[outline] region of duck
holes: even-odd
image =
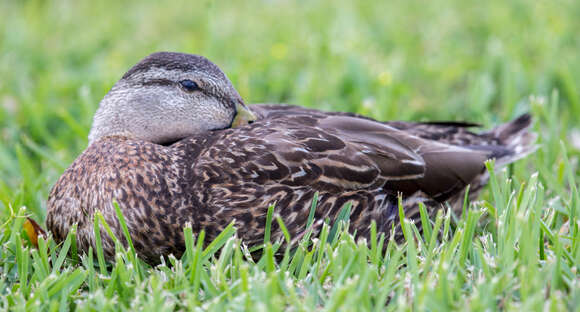
[[[464,122],[431,122],[381,121],[349,112],[329,112],[297,106],[278,104],[246,104],[222,70],[204,56],[173,52],[158,52],[147,56],[127,71],[102,99],[94,116],[88,139],[89,145],[64,172],[54,185],[48,197],[46,225],[56,242],[62,242],[75,225],[77,246],[80,251],[97,250],[93,219],[99,211],[115,236],[124,240],[123,231],[115,210],[116,204],[122,213],[132,242],[139,257],[149,263],[157,263],[171,254],[179,258],[185,250],[184,227],[189,226],[195,235],[205,230],[206,241],[211,241],[233,222],[239,238],[250,247],[263,243],[268,209],[273,204],[273,213],[281,217],[291,237],[299,237],[305,233],[310,212],[314,212],[313,234],[317,235],[324,220],[333,222],[346,204],[350,205],[349,229],[358,237],[369,239],[373,222],[378,232],[391,237],[400,223],[398,203],[401,199],[406,218],[419,222],[419,204],[424,204],[430,215],[448,205],[460,212],[469,185],[469,199],[475,199],[488,180],[485,162],[494,158],[496,166],[505,166],[533,152],[536,135],[529,130],[533,118],[527,113],[488,131],[472,132],[476,124]],[[102,246],[106,259],[114,260],[115,246],[113,239],[102,230]],[[273,221],[271,231],[271,240],[283,239],[283,230]]]

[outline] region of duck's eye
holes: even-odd
[[[191,80],[187,79],[186,79],[179,82],[183,89],[189,92],[192,92],[200,89],[199,85],[195,82]]]

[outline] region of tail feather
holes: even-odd
[[[480,135],[488,143],[469,147],[481,150],[487,150],[492,152],[490,158],[495,158],[495,166],[501,167],[521,159],[534,152],[538,147],[535,143],[537,138],[537,134],[529,131],[532,121],[532,117],[528,114],[523,114],[517,118]],[[470,201],[475,200],[482,189],[486,185],[489,178],[489,174],[485,169],[481,175],[470,183],[469,196]],[[465,189],[464,191],[452,197],[448,201],[455,213],[461,213],[465,196]]]
[[[496,165],[503,166],[525,157],[536,150],[538,146],[534,144],[537,138],[537,134],[529,131],[529,129],[532,123],[532,118],[530,114],[526,113],[511,121],[493,129],[487,133],[489,135],[499,142],[498,146],[504,147],[504,152],[496,156]]]

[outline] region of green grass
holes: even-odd
[[[179,1],[161,4],[150,1],[0,1],[0,258],[0,310],[134,309],[265,310],[466,310],[580,310],[580,243],[579,148],[580,108],[579,1],[463,1],[455,0],[388,2],[384,1],[283,1],[205,2]],[[505,170],[496,170],[486,191],[459,219],[442,210],[421,235],[413,224],[403,219],[404,243],[398,245],[376,234],[369,244],[358,242],[345,231],[344,225],[327,225],[318,238],[306,237],[295,251],[280,250],[280,242],[265,242],[262,259],[252,259],[232,227],[204,249],[202,234],[185,229],[188,247],[184,257],[153,268],[139,261],[130,245],[127,251],[119,246],[116,263],[106,264],[98,247],[95,258],[77,254],[73,234],[59,247],[50,239],[40,241],[38,250],[30,246],[21,227],[26,215],[44,222],[47,197],[51,184],[86,146],[88,130],[98,102],[124,71],[145,55],[158,49],[204,54],[223,68],[247,102],[286,102],[330,110],[354,111],[385,120],[466,119],[491,126],[529,110],[534,115],[540,150]],[[282,224],[274,213],[268,220]]]

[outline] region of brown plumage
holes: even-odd
[[[331,113],[286,105],[253,105],[249,108],[258,118],[253,118],[223,73],[204,57],[175,53],[158,53],[150,56],[130,70],[103,101],[95,118],[90,145],[60,177],[49,196],[47,226],[57,240],[63,240],[74,223],[78,224],[78,247],[85,251],[94,244],[92,221],[95,211],[100,210],[118,238],[123,237],[112,203],[117,200],[127,221],[132,240],[139,255],[152,264],[170,253],[179,256],[184,250],[183,227],[190,223],[195,233],[205,228],[209,241],[234,219],[240,237],[251,246],[263,241],[267,207],[276,202],[275,212],[281,216],[293,237],[298,237],[304,232],[314,193],[320,193],[314,218],[334,220],[345,203],[351,202],[351,228],[362,237],[368,236],[371,220],[376,220],[379,230],[388,234],[392,226],[398,224],[397,194],[402,192],[407,216],[418,218],[418,202],[424,202],[431,211],[436,211],[445,200],[456,206],[462,200],[465,187],[470,184],[472,198],[487,181],[484,160],[495,158],[501,166],[531,153],[535,135],[527,131],[532,119],[527,114],[488,132],[476,134],[467,129],[475,125],[464,123],[431,123],[381,122],[349,113]],[[172,102],[174,97],[183,97],[183,74],[197,83],[206,95],[191,93],[191,107],[212,113],[208,107],[215,105],[233,110],[219,115],[190,117],[192,123],[201,123],[211,119],[219,122],[190,130],[188,136],[176,135],[184,129],[168,126],[170,133],[156,133],[153,140],[147,128],[129,129],[135,123],[148,124],[138,120],[146,114],[123,117],[129,124],[106,125],[107,116],[117,116],[119,101],[128,113],[133,105],[150,112],[149,103],[169,107],[161,114],[169,116],[165,121],[169,125],[178,114],[170,112],[176,107],[183,113],[183,105]],[[133,98],[133,90],[152,86],[160,89],[143,91],[149,96],[125,102],[125,97]],[[110,259],[115,247],[106,234],[103,248]],[[273,222],[273,239],[281,238],[281,232]],[[164,79],[162,86],[149,82]],[[239,122],[240,114],[247,118]]]

